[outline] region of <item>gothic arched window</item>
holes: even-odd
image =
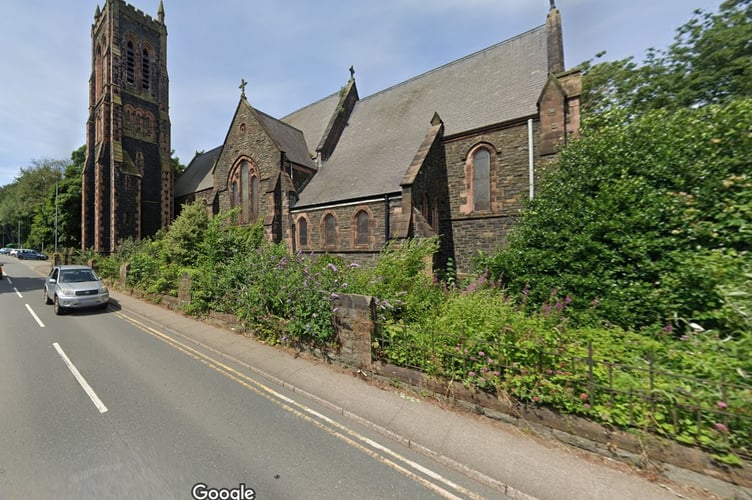
[[[239,207],[239,221],[242,223],[252,223],[259,217],[260,213],[259,178],[258,172],[254,165],[248,160],[243,159],[234,167],[229,177],[229,181],[232,191],[232,207]]]
[[[254,216],[250,211],[250,190],[248,189],[250,182],[249,183],[250,172],[249,174],[250,167],[248,162],[244,161],[241,163],[240,178],[240,189],[242,202],[241,209],[241,220],[244,222],[250,222]]]
[[[237,180],[232,182],[231,195],[231,207],[233,208],[237,207],[239,202],[238,197],[238,184]]]
[[[259,217],[260,213],[259,179],[257,175],[252,175],[250,181],[250,189],[251,197],[249,207],[250,212],[251,216],[251,221],[255,221]]]
[[[325,246],[329,247],[332,246],[336,246],[336,221],[335,217],[331,214],[327,214],[324,219]]]
[[[370,218],[368,214],[365,210],[362,210],[357,213],[356,218],[356,230],[355,245],[368,245],[370,242]]]
[[[144,173],[145,162],[144,161],[144,156],[142,152],[141,151],[137,151],[135,155],[135,165],[140,175],[143,177]]]
[[[473,153],[472,162],[472,167],[473,175],[472,179],[473,211],[486,211],[490,210],[490,153],[486,148],[481,148]]]
[[[128,41],[126,48],[126,82],[129,84],[135,84],[135,49],[133,41]]]
[[[101,96],[104,84],[103,78],[104,70],[103,68],[104,64],[104,59],[102,53],[102,47],[99,43],[96,48],[95,71],[95,80],[94,84],[95,96],[97,100]]]
[[[308,246],[308,223],[305,217],[299,217],[297,224],[298,242],[300,247],[303,248]]]
[[[151,87],[151,61],[150,54],[148,49],[144,48],[142,52],[142,90],[149,91]]]

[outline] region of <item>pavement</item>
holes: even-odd
[[[377,382],[364,375],[279,347],[271,346],[248,337],[112,289],[112,307],[147,320],[182,338],[242,366],[270,383],[287,388],[310,400],[334,410],[349,418],[498,490],[509,498],[534,499],[601,499],[752,498],[750,491],[698,474],[683,473],[679,482],[662,475],[634,470],[624,464],[537,436],[513,426],[453,407],[449,407],[429,397],[424,397],[409,390]]]

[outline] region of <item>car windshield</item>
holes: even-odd
[[[78,270],[61,270],[60,275],[59,282],[65,283],[88,282],[98,280],[94,274],[91,270],[85,269],[80,269]]]

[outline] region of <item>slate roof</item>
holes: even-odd
[[[175,184],[174,191],[175,198],[189,195],[205,189],[213,188],[212,169],[224,146],[219,146],[207,152],[196,155],[191,161],[184,171],[178,178]]]
[[[320,143],[324,133],[334,113],[339,102],[340,98],[338,93],[333,94],[292,113],[282,118],[282,121],[302,131],[307,142],[309,152],[314,153],[317,147]]]
[[[282,121],[260,111],[256,110],[261,121],[266,130],[282,151],[286,153],[288,159],[297,164],[315,168],[315,164],[311,157],[302,131]]]
[[[302,131],[256,109],[257,115],[268,133],[277,144],[286,154],[288,159],[295,163],[315,169],[315,164],[310,155]],[[197,154],[177,180],[174,189],[174,196],[179,197],[186,196],[198,191],[213,188],[213,180],[212,169],[224,146],[219,146],[205,153]]]
[[[296,208],[383,195],[401,191],[400,182],[430,127],[434,112],[438,113],[445,125],[445,137],[491,125],[537,115],[537,101],[548,77],[546,34],[545,25],[522,34],[443,66],[358,101],[341,138],[332,155],[301,193]],[[315,122],[311,117],[306,117],[306,124]],[[319,139],[306,136],[310,143]],[[318,130],[312,124],[310,130]]]

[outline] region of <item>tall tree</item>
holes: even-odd
[[[76,248],[80,247],[81,223],[81,178],[86,152],[85,145],[71,153],[71,160],[67,162],[63,174],[54,185],[48,187],[44,203],[35,211],[28,240],[30,245],[47,249],[53,249],[57,241],[57,248]]]
[[[17,186],[15,182],[4,186],[0,187],[0,231],[3,233],[1,238],[3,247],[11,245],[16,246],[19,240],[17,228],[19,227],[18,220],[18,213],[16,199]]]
[[[30,167],[21,168],[19,174],[11,185],[5,187],[2,191],[2,199],[0,199],[0,223],[6,233],[10,227],[15,241],[20,246],[30,246],[29,238],[32,232],[32,224],[37,213],[44,210],[48,193],[62,177],[63,173],[69,162],[64,160],[42,159],[32,160]],[[33,243],[43,242],[35,239]]]
[[[594,63],[603,53],[584,64],[583,114],[586,118],[586,125],[598,127],[605,124],[603,114],[616,108],[626,110],[625,118],[629,119],[654,109],[676,109],[725,102],[731,99],[752,95],[752,0],[727,0],[721,4],[718,14],[697,10],[690,21],[676,30],[674,41],[666,50],[649,49],[642,64],[638,64],[633,57],[609,62]]]

